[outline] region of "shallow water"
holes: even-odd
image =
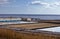
[[[54,27],[50,28],[38,29],[37,30],[49,31],[56,32],[60,32],[60,27]]]

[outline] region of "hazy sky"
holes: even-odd
[[[0,0],[0,14],[60,14],[60,0]]]

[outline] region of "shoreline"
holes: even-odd
[[[35,18],[33,22],[38,22],[36,23],[32,23],[20,24],[12,24],[0,25],[1,28],[0,29],[1,33],[0,31],[0,35],[1,37],[0,38],[5,38],[3,37],[8,38],[8,37],[12,39],[18,39],[16,38],[21,39],[46,39],[44,38],[49,39],[54,39],[52,38],[56,39],[54,38],[60,38],[60,33],[56,32],[45,31],[39,30],[35,30],[37,29],[41,28],[39,29],[43,28],[54,27],[59,27],[60,25],[59,23],[57,24],[56,22],[60,22],[60,20],[54,21],[56,20],[48,20],[50,21],[46,20],[39,20],[35,21]],[[31,22],[31,20],[30,18],[27,20],[30,20],[29,22]],[[27,21],[25,18],[24,21]],[[11,19],[10,18],[10,20],[11,20]],[[53,22],[54,22],[54,23],[53,24]],[[3,36],[2,37],[2,35],[3,35]]]
[[[28,29],[29,28],[29,29],[34,29],[34,28],[36,29],[36,28],[47,28],[47,27],[55,27],[55,26],[60,26],[60,20],[40,20],[39,18],[38,20],[36,18],[23,18],[21,17],[21,18],[12,18],[12,17],[11,18],[0,18],[1,21],[3,19],[3,20],[21,20],[22,19],[22,21],[26,21],[26,22],[34,22],[34,23],[24,23],[23,24],[21,23],[21,24],[17,24],[15,23],[15,24],[9,24],[10,22],[6,22],[6,24],[4,24],[5,22],[2,22],[2,23],[0,22],[0,24],[4,26],[4,25],[9,27],[22,27],[22,28],[27,28]],[[27,21],[27,19],[30,21]],[[13,23],[14,23],[14,22]]]

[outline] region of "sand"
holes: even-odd
[[[33,24],[17,24],[5,25],[6,26],[8,27],[6,28],[20,28],[31,29],[42,28],[53,27],[55,27],[60,26],[60,24],[56,24],[46,23],[35,23]]]

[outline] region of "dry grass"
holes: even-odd
[[[1,28],[0,31],[0,38],[3,39],[1,38],[8,39],[21,39],[21,37],[22,39],[21,34],[20,35],[16,33],[16,32],[12,30],[4,29]]]
[[[29,32],[29,33],[17,32],[12,30],[6,29],[2,29],[1,27],[0,32],[0,39],[60,39],[60,37],[49,35],[41,33],[33,33]]]

